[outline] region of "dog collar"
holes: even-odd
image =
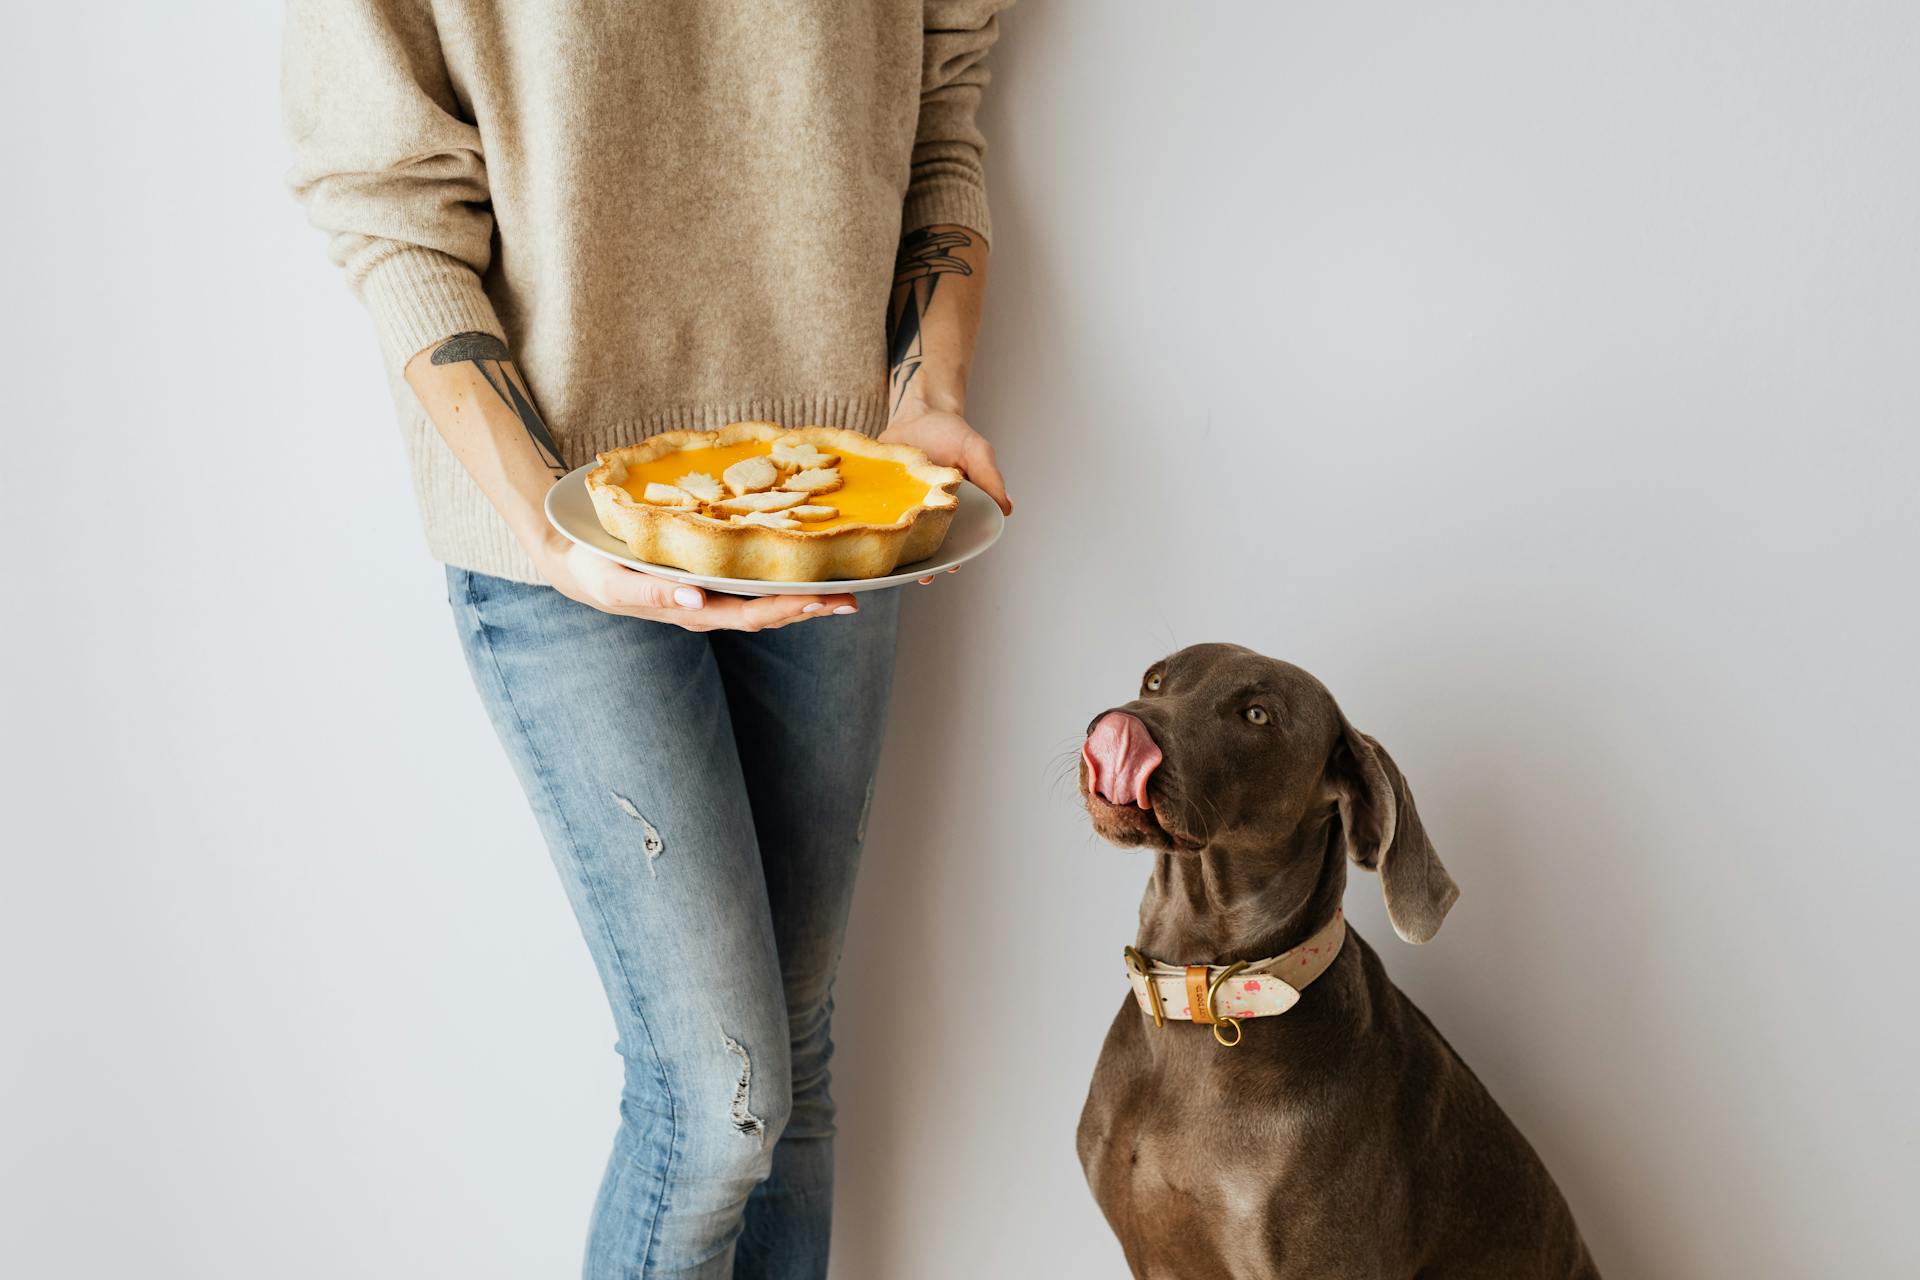
[[[1125,949],[1125,959],[1136,1001],[1158,1028],[1170,1019],[1210,1024],[1215,1040],[1228,1048],[1240,1042],[1239,1020],[1282,1014],[1298,1002],[1302,991],[1329,968],[1340,951],[1346,934],[1343,908],[1337,908],[1331,920],[1303,943],[1276,956],[1249,962],[1240,960],[1227,965],[1176,966],[1154,961],[1130,946]]]

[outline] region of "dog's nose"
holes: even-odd
[[[1083,746],[1082,755],[1089,769],[1089,787],[1110,803],[1148,808],[1147,785],[1149,777],[1162,762],[1164,756],[1142,721],[1130,714],[1116,710],[1100,718],[1092,728]]]

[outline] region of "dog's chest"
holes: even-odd
[[[1269,1110],[1259,1114],[1237,1115],[1218,1093],[1194,1080],[1190,1089],[1176,1090],[1166,1080],[1115,1096],[1085,1118],[1102,1137],[1089,1152],[1088,1177],[1102,1208],[1120,1238],[1137,1275],[1144,1277],[1265,1277],[1273,1275],[1271,1198],[1276,1181],[1284,1181],[1290,1146],[1284,1117]]]
[[[1201,1028],[1179,1023],[1153,1029],[1130,1005],[1122,1009],[1100,1059],[1081,1124],[1080,1149],[1090,1186],[1137,1276],[1200,1280],[1285,1280],[1378,1274],[1394,1246],[1391,1232],[1353,1232],[1353,1209],[1379,1181],[1376,1109],[1358,1107],[1345,1082],[1356,1070],[1348,1058],[1273,1043],[1256,1024],[1239,1048],[1219,1048]]]

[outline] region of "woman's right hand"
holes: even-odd
[[[545,521],[544,498],[565,469],[556,442],[531,406],[530,393],[499,339],[487,334],[461,334],[415,354],[406,365],[406,379],[451,450],[526,549],[543,579],[569,598],[604,612],[668,623],[694,631],[729,630],[760,631],[808,619],[858,611],[852,595],[844,593],[746,598],[706,592],[624,567],[566,540]],[[519,394],[509,403],[498,377]]]
[[[788,595],[748,598],[713,593],[630,569],[551,532],[531,553],[543,580],[568,597],[603,612],[672,624],[693,631],[734,630],[751,632],[777,628],[808,619],[851,614],[858,610],[852,594]]]

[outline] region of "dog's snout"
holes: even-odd
[[[1120,711],[1112,711],[1100,717],[1093,725],[1083,746],[1082,755],[1088,769],[1090,789],[1112,804],[1148,807],[1147,789],[1148,779],[1163,760],[1163,754],[1143,722],[1133,715]]]

